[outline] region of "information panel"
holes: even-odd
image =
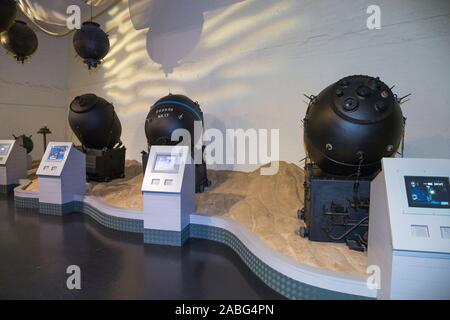
[[[8,153],[10,146],[10,144],[0,144],[0,156],[6,156]]]
[[[49,154],[47,160],[52,161],[60,161],[64,160],[65,155],[68,149],[68,146],[53,146],[51,149]]]
[[[153,172],[170,173],[177,173],[179,169],[179,162],[180,160],[178,155],[166,154],[157,154],[155,160],[154,165]]]
[[[43,156],[41,162],[37,171],[37,175],[59,177],[62,173],[68,158],[71,154],[72,143],[66,142],[50,142],[47,147],[46,151]]]
[[[185,146],[152,146],[150,152],[141,191],[147,192],[180,193],[182,189],[187,160],[190,156],[189,151],[189,147]]]
[[[406,176],[404,177],[407,194],[408,203],[409,207],[424,208],[439,208],[446,209],[450,208],[450,196],[449,177],[437,177],[415,176]]]

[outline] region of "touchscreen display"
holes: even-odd
[[[179,156],[175,155],[167,154],[157,154],[156,157],[154,166],[153,170],[154,172],[173,173],[177,173],[179,168]]]
[[[449,177],[434,177],[412,176],[405,176],[405,181],[409,207],[436,208],[450,208],[450,198]]]
[[[6,156],[8,153],[10,146],[10,144],[0,144],[0,156]]]
[[[48,160],[53,161],[62,161],[64,158],[68,148],[67,146],[53,146],[48,157]]]

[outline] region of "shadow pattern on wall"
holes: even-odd
[[[159,64],[166,75],[172,73],[182,59],[196,47],[202,36],[204,20],[204,12],[221,8],[245,0],[185,0],[181,1],[177,0],[156,0],[152,1],[144,0],[129,0],[130,17],[135,29],[139,30],[144,29],[149,29],[147,36],[147,50],[149,55],[153,61]]]
[[[128,147],[127,158],[140,159],[140,153],[146,145],[144,130],[145,118],[151,105],[158,99],[170,93],[184,94],[199,102],[204,110],[206,127],[225,132],[225,128],[255,128],[253,114],[263,114],[272,108],[278,98],[273,92],[273,79],[291,68],[288,60],[276,58],[283,54],[283,43],[295,43],[299,28],[305,23],[299,17],[301,11],[295,9],[296,1],[260,0],[225,1],[213,0],[209,1],[183,0],[183,7],[177,7],[173,17],[169,8],[175,9],[175,1],[169,0],[170,4],[165,4],[161,1],[145,1],[129,0],[107,11],[101,22],[110,36],[111,49],[100,69],[90,73],[73,67],[72,82],[69,93],[71,97],[84,93],[87,89],[113,101],[119,116],[124,125],[123,140]],[[280,116],[277,112],[273,117],[260,121],[258,127],[267,128],[279,127],[276,122]],[[149,51],[149,37],[153,37],[153,46],[159,46],[158,52]],[[266,89],[255,94],[255,88],[261,88],[260,82]],[[195,8],[196,13],[186,7],[189,3]],[[220,168],[233,169],[232,164]]]

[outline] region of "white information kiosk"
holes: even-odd
[[[85,154],[76,149],[72,143],[64,142],[50,142],[47,147],[37,172],[39,187],[39,200],[41,213],[57,214],[62,212],[49,212],[56,207],[51,205],[61,206],[65,204],[73,202],[75,195],[85,195],[86,174],[85,163]]]
[[[368,260],[369,265],[380,266],[381,286],[378,292],[378,299],[450,299],[450,187],[449,183],[450,171],[450,160],[442,159],[417,159],[387,158],[382,160],[382,172],[373,180],[371,185]]]
[[[152,243],[174,245],[182,245],[184,241],[188,238],[188,227],[191,213],[195,212],[195,167],[191,160],[191,155],[187,146],[152,146],[150,152],[142,187],[144,206],[144,243]]]
[[[27,178],[27,154],[26,149],[14,140],[0,140],[0,193],[6,193],[11,191],[16,186],[20,184],[19,180]]]

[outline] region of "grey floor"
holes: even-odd
[[[234,251],[222,244],[210,241],[190,239],[183,248],[142,244],[142,235],[114,231],[101,226],[89,217],[81,214],[72,214],[62,217],[42,216],[36,210],[16,209],[12,197],[0,195],[0,299],[281,299],[282,297],[259,280],[243,263]],[[66,284],[67,277],[66,268],[70,265],[78,265],[81,270],[81,290],[68,290]]]

